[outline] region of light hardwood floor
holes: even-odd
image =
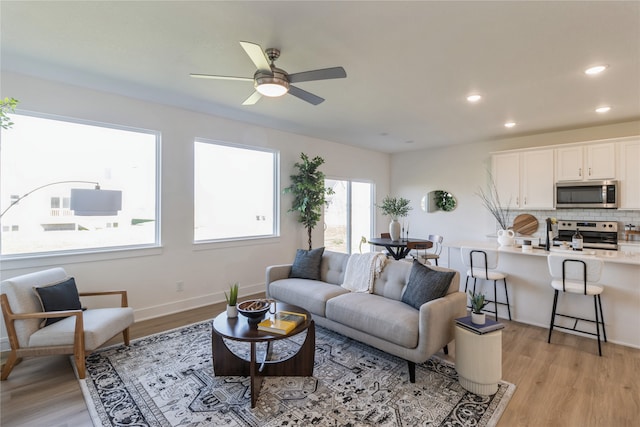
[[[597,356],[597,343],[592,339],[554,331],[552,344],[547,344],[547,329],[505,321],[507,326],[503,331],[503,380],[516,384],[516,391],[499,423],[498,427],[527,426],[581,426],[640,426],[640,350],[608,343],[603,346],[603,357]],[[0,423],[3,427],[24,426],[35,427],[92,426],[77,379],[66,356],[51,356],[25,360],[15,368],[8,380],[1,383],[1,412]],[[224,309],[223,303],[137,323],[132,328],[132,339],[212,318]],[[453,360],[456,347],[452,346],[449,359]],[[118,343],[117,338],[109,343]]]

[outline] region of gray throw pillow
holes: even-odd
[[[322,247],[310,250],[306,250],[298,249],[291,270],[289,277],[292,278],[299,278],[315,280],[320,280],[320,267],[323,253],[325,248]]]
[[[39,287],[35,287],[34,289],[42,305],[43,311],[47,312],[54,311],[77,310],[81,310],[81,304],[78,292],[74,278],[72,277],[62,282],[50,285]],[[42,327],[49,325],[64,319],[62,318],[47,318],[43,323]]]
[[[422,264],[416,260],[414,260],[407,285],[404,293],[402,297],[402,302],[410,305],[417,309],[423,304],[429,301],[445,296],[447,292],[455,272],[446,272],[434,270]]]

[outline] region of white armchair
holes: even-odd
[[[129,345],[129,327],[134,321],[133,309],[128,306],[126,291],[114,291],[79,293],[79,297],[88,296],[120,295],[120,307],[82,310],[49,311],[45,312],[34,288],[41,287],[62,282],[70,278],[63,268],[54,268],[24,275],[4,280],[1,284],[0,302],[10,345],[11,351],[1,373],[1,380],[6,380],[14,367],[24,357],[57,354],[73,354],[80,379],[85,378],[85,355],[93,351],[113,337],[122,332],[125,345]],[[64,318],[54,323],[41,327],[43,319]]]

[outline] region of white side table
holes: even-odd
[[[455,325],[455,360],[460,384],[467,390],[475,394],[484,395],[496,394],[502,372],[502,331],[500,330],[484,334],[477,334],[457,325]]]

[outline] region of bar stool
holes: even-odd
[[[509,321],[511,320],[510,305],[506,280],[507,274],[500,271],[496,270],[498,263],[498,252],[494,250],[482,250],[465,247],[461,247],[461,253],[462,261],[468,269],[465,284],[465,293],[467,293],[469,277],[474,279],[473,293],[475,294],[476,290],[476,284],[478,279],[485,280],[492,280],[494,289],[494,299],[485,301],[494,304],[494,311],[484,310],[490,313],[494,313],[496,321],[498,318],[498,305],[506,305],[508,312]],[[503,280],[506,302],[501,302],[497,301],[497,280]]]
[[[549,254],[548,259],[549,271],[552,277],[551,286],[554,290],[554,299],[548,338],[549,344],[554,327],[561,329],[571,330],[597,337],[599,355],[602,356],[600,326],[602,324],[602,333],[605,343],[607,341],[600,294],[601,295],[605,287],[595,284],[600,280],[603,264],[602,260],[577,255]],[[570,293],[587,296],[593,296],[595,316],[595,320],[587,319],[566,314],[557,313],[557,303],[560,290],[564,293]],[[572,328],[562,326],[555,324],[556,316],[564,317],[576,320]],[[597,328],[595,333],[576,328],[579,321],[595,323]]]

